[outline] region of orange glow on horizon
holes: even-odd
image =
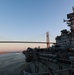
[[[46,44],[0,44],[0,52],[5,51],[21,51],[25,50],[29,47],[33,48],[41,46],[39,47],[42,48],[46,48]]]

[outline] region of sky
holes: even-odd
[[[72,8],[74,5],[74,1],[72,0],[0,0],[0,41],[8,40],[8,41],[12,40],[16,41],[20,40],[18,41],[46,41],[46,33],[48,30],[50,37],[50,41],[55,41],[55,37],[58,35],[60,35],[60,31],[63,29],[68,29],[69,31],[69,27],[67,27],[66,23],[63,23],[63,19],[68,19],[66,18],[66,14],[67,14],[72,12]],[[28,47],[38,47],[38,46],[42,47],[46,47],[46,45],[36,44],[0,44],[0,51],[19,51],[17,50],[21,51],[27,48]]]

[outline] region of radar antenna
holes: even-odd
[[[74,14],[74,5],[72,8]]]

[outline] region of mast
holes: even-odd
[[[70,32],[69,39],[70,43],[69,47],[73,46],[72,45],[72,42],[74,38],[74,7],[72,7],[73,12],[68,14],[67,15],[67,20],[64,20],[64,22],[66,22],[70,28]],[[70,38],[70,36],[71,36],[71,37]]]
[[[64,23],[65,21],[68,25],[69,27],[70,25],[71,34],[74,35],[74,7],[72,7],[73,12],[68,14],[67,15],[67,19],[69,20],[64,20]]]

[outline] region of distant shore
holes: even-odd
[[[5,54],[10,52],[0,52],[0,54]]]
[[[20,53],[18,52],[0,52],[0,54],[4,54],[11,53]]]

